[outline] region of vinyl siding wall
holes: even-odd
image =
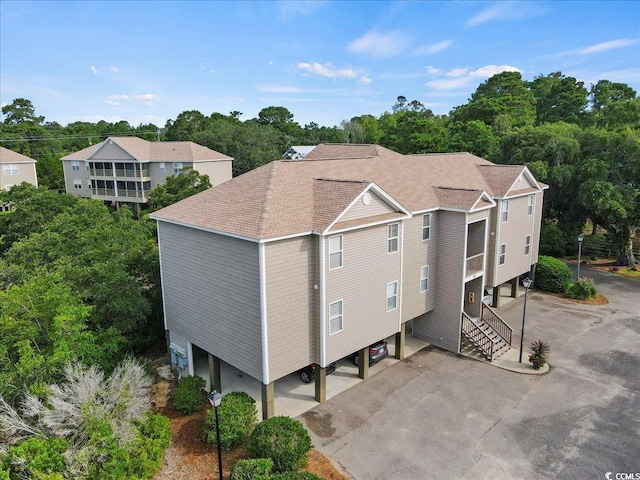
[[[527,215],[528,195],[519,197],[509,198],[509,216],[507,222],[502,222],[501,213],[497,219],[500,223],[499,230],[498,249],[496,253],[497,286],[529,271],[532,263],[532,253],[525,255],[525,237],[530,234],[533,245],[534,233],[534,222],[536,215]],[[506,261],[504,265],[499,265],[499,245],[506,244]],[[500,202],[501,207],[504,200]]]
[[[89,179],[89,172],[87,169],[87,162],[80,160],[78,162],[80,166],[80,170],[73,170],[72,166],[75,161],[67,160],[62,162],[66,192],[72,195],[79,196],[86,198],[91,198],[91,191],[88,185]],[[74,185],[74,179],[81,179],[82,188],[76,189]]]
[[[329,271],[329,239],[325,243],[326,273],[325,279],[326,287],[325,301],[326,355],[327,362],[335,361],[372,343],[399,331],[399,318],[401,307],[402,286],[401,281],[401,251],[387,255],[387,224],[347,232],[343,234],[343,267]],[[329,304],[343,299],[343,331],[329,335]],[[387,284],[398,280],[398,308],[386,313],[386,294]],[[402,223],[400,223],[400,236],[399,245],[402,246]]]
[[[269,380],[272,381],[319,360],[315,354],[318,350],[320,328],[317,315],[314,309],[316,304],[315,300],[318,290],[314,289],[315,272],[314,261],[318,244],[316,236],[305,236],[265,244],[265,266],[267,274],[266,281],[269,369]]]
[[[27,163],[11,162],[10,161],[0,164],[0,189],[5,190],[7,185],[15,186],[25,182],[37,186],[37,181],[35,163]],[[3,165],[7,164],[14,164],[18,166],[18,175],[5,175],[3,172]]]
[[[158,226],[158,236],[161,249],[161,260],[166,324],[171,336],[175,335],[187,340],[241,370],[256,379],[262,382],[262,357],[258,244],[159,221]]]
[[[232,178],[232,160],[221,160],[219,161],[196,162],[193,167],[200,175],[208,175],[212,186],[216,186],[229,180]]]
[[[413,321],[413,336],[454,352],[459,352],[460,325],[463,297],[467,222],[465,213],[442,211],[438,213],[438,224],[439,228],[435,231],[437,243],[437,269],[438,275],[436,287],[436,295],[437,299],[434,309]]]
[[[422,226],[423,214],[417,214],[409,219],[403,221],[403,228],[404,232],[403,245],[404,252],[403,261],[402,317],[403,323],[429,311],[434,308],[436,296],[437,278],[436,233],[438,226],[438,216],[437,212],[431,212],[431,221],[430,240],[422,241]],[[420,281],[421,267],[429,265],[428,291],[420,293]]]
[[[543,206],[543,192],[535,194],[534,211],[534,232],[532,240],[532,255],[531,260],[532,264],[538,263],[539,249],[540,238],[541,230],[541,222]]]
[[[340,219],[340,222],[358,219],[383,214],[395,212],[397,210],[394,209],[377,195],[373,192],[369,192],[371,195],[371,201],[368,206],[364,204],[360,198]]]

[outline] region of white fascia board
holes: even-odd
[[[411,212],[381,188],[374,183],[376,182],[370,182],[351,202],[334,220],[327,228],[325,232],[330,230],[345,214],[348,211],[363,197],[365,193],[372,191],[389,205],[397,210],[399,210],[409,216],[411,216]]]
[[[159,263],[161,279],[161,289],[163,312],[163,317],[164,329],[166,333],[167,327],[166,304],[166,298],[164,286],[164,281],[162,281],[163,277],[162,258],[162,249],[159,240],[158,245]],[[160,224],[159,221],[157,225],[158,229],[158,240],[160,236]]]
[[[259,273],[260,295],[261,338],[262,352],[262,384],[267,385],[270,383],[269,378],[269,361],[268,338],[267,306],[266,279],[266,258],[265,260],[266,251],[265,244],[259,244]]]
[[[320,321],[320,366],[325,369],[326,365],[326,296],[326,275],[325,240],[323,235],[318,235],[319,255],[319,305],[320,309],[319,313]]]
[[[419,215],[427,213],[431,213],[440,210],[440,207],[432,207],[432,208],[421,210],[417,210],[411,213],[414,215]]]
[[[319,234],[325,236],[337,234],[369,227],[387,224],[400,222],[404,220],[408,219],[412,217],[412,215],[404,215],[396,218],[383,220],[359,225],[351,227],[344,228],[339,230],[335,230],[329,231],[328,229],[323,232],[319,232]]]
[[[229,237],[251,242],[256,243],[261,243],[259,239],[244,236],[227,232],[194,225],[172,220],[170,220],[154,216],[150,213],[149,218],[157,221],[158,223],[163,222],[194,229]]]
[[[505,198],[509,196],[509,193],[514,186],[520,176],[525,175],[530,182],[535,186],[533,187],[538,189],[538,191],[542,191],[542,189],[538,182],[530,171],[526,166],[523,166],[523,169],[519,175],[509,188],[503,197]],[[514,198],[522,195],[517,195],[511,198]]]
[[[89,161],[95,155],[110,142],[111,142],[116,145],[123,151],[133,158],[135,160],[139,162],[140,162],[136,156],[131,154],[129,151],[124,148],[116,141],[111,137],[109,137],[103,141],[87,158],[85,161]]]
[[[476,212],[495,207],[497,204],[493,198],[485,191],[484,190],[476,201],[474,205],[470,210],[470,212]],[[482,200],[487,201],[492,204],[490,206],[486,206],[479,208],[475,208],[475,204],[476,205]]]

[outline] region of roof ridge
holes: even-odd
[[[276,164],[281,163],[277,161],[273,161],[267,164],[268,173],[266,185],[259,218],[260,218],[258,229],[258,238],[261,238],[266,227],[266,222],[269,218],[268,209],[269,211],[269,201],[274,191],[273,183],[273,179],[275,175]]]

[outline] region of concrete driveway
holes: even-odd
[[[583,267],[580,275],[594,277],[597,287],[611,302],[603,306],[581,305],[534,291],[528,294],[525,346],[532,340],[541,339],[551,344],[550,371],[547,375],[535,376],[518,374],[431,347],[426,348],[298,417],[310,430],[315,447],[339,464],[355,479],[533,479],[550,478],[575,479],[604,479],[607,472],[618,473],[640,472],[640,282]],[[523,308],[523,296],[497,310],[518,333],[513,345],[518,347]]]

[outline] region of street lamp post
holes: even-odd
[[[519,363],[522,363],[523,345],[526,314],[527,297],[528,289],[532,286],[533,282],[529,277],[525,277],[522,282],[525,289],[525,293],[523,313],[522,325],[520,345]]]
[[[584,239],[584,235],[581,233],[578,237],[577,239],[579,244],[578,258],[577,275],[577,280],[579,280],[580,276],[580,271],[581,255],[581,251],[582,243]]]
[[[219,479],[223,480],[222,461],[221,453],[220,434],[219,425],[218,408],[220,405],[222,399],[222,395],[215,390],[206,396],[211,405],[214,409],[215,413],[216,425],[216,429],[217,447],[218,457]]]

